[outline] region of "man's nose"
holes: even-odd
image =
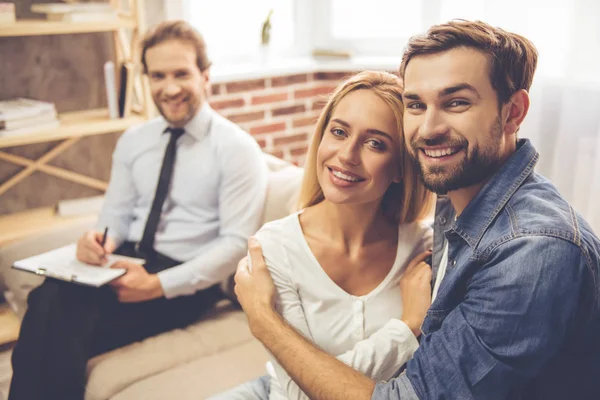
[[[421,139],[431,139],[444,134],[448,133],[448,126],[442,112],[430,106],[425,112],[423,116],[423,119],[419,127],[418,133]]]
[[[181,90],[181,86],[177,84],[174,80],[168,80],[166,83],[165,89],[164,91],[165,95],[170,96],[174,96],[178,94]]]

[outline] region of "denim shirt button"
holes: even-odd
[[[444,216],[440,216],[442,217],[439,217],[439,222],[442,226],[443,225],[447,222],[447,220]]]

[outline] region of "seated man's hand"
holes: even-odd
[[[247,316],[250,328],[252,332],[255,336],[259,337],[264,327],[268,329],[268,317],[275,314],[274,305],[274,298],[276,289],[263,257],[260,245],[256,239],[252,237],[248,240],[248,245],[251,261],[251,270],[249,269],[247,257],[243,259],[239,262],[235,278],[235,292],[239,301]]]
[[[431,287],[432,269],[424,260],[431,255],[431,251],[426,251],[415,257],[408,265],[400,281],[400,287],[403,306],[402,320],[406,323],[416,337],[419,337],[421,333],[420,329],[431,303]]]
[[[79,261],[92,265],[100,266],[107,261],[106,255],[114,252],[116,248],[116,243],[112,238],[108,237],[107,238],[104,248],[101,245],[103,233],[95,231],[88,231],[81,236],[77,243],[77,247],[76,256]]]
[[[127,273],[109,283],[116,293],[120,302],[126,303],[146,301],[165,296],[157,274],[149,274],[143,266],[139,264],[127,261],[119,261],[110,266],[113,268],[123,268],[127,269]]]

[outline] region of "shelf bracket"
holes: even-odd
[[[47,165],[50,161],[77,142],[80,139],[76,137],[64,141],[52,149],[36,160],[32,160],[15,155],[0,151],[0,159],[13,164],[24,166],[25,168],[0,185],[0,196],[38,170],[41,172],[73,182],[98,190],[105,191],[108,185],[107,182],[100,180],[55,166]]]

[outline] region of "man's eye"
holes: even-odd
[[[462,100],[454,100],[449,103],[448,102],[448,107],[454,108],[457,107],[467,106],[470,104],[466,101]]]
[[[176,74],[176,77],[180,79],[184,79],[188,77],[188,73],[187,72],[184,72]]]
[[[421,103],[416,102],[412,102],[407,105],[406,108],[414,110],[417,110],[424,109],[424,105]]]

